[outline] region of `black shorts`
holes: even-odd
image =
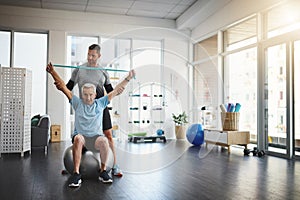
[[[107,130],[112,128],[112,126],[110,114],[108,108],[106,107],[103,111],[103,125],[102,123],[103,127],[103,130]]]

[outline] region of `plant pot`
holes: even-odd
[[[180,126],[176,125],[175,127],[175,131],[176,139],[185,139],[186,137],[186,132],[185,134],[186,130],[185,126]]]

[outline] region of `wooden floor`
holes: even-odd
[[[172,200],[177,199],[182,200],[197,199],[269,199],[300,199],[300,162],[269,156],[262,157],[244,156],[242,148],[232,148],[229,156],[226,150],[219,147],[204,148],[194,147],[184,141],[175,141],[164,143],[135,144],[124,141],[120,143],[116,142],[120,167],[125,170],[123,178],[114,177],[114,182],[108,185],[102,183],[96,179],[84,179],[82,185],[78,188],[74,189],[67,186],[68,175],[62,175],[64,150],[69,146],[70,142],[53,143],[49,145],[48,155],[45,156],[42,149],[33,149],[31,154],[26,153],[22,159],[19,154],[2,154],[0,160],[0,199],[5,200],[54,199],[52,200],[69,199],[135,199],[142,200],[147,199],[151,200],[156,199],[160,200],[167,199]]]

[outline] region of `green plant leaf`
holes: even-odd
[[[175,124],[176,125],[180,125],[180,126],[185,124],[188,123],[187,117],[188,117],[184,111],[183,113],[176,115],[173,113],[172,112],[172,117]]]

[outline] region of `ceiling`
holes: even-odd
[[[0,5],[6,5],[26,7],[46,9],[63,10],[83,12],[96,13],[100,13],[109,14],[130,16],[155,18],[162,19],[168,19],[175,20],[179,17],[188,9],[195,3],[204,0],[137,0],[0,0]]]

